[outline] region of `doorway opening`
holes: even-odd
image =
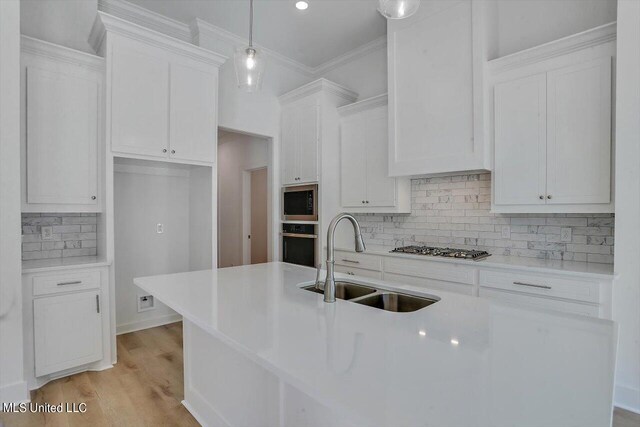
[[[270,223],[271,176],[271,138],[263,137],[219,128],[218,135],[218,159],[217,163],[218,181],[218,268],[268,262],[270,258],[271,227]]]

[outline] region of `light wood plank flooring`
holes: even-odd
[[[0,426],[13,427],[68,426],[116,426],[121,427],[154,426],[199,426],[197,422],[181,404],[183,391],[182,323],[173,324],[117,336],[118,362],[113,369],[97,372],[88,372],[53,381],[32,393],[32,400],[39,403],[86,402],[89,410],[83,414],[0,414]],[[613,427],[640,427],[640,415],[619,409],[615,409]]]

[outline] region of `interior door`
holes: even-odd
[[[250,184],[251,190],[251,240],[250,244],[251,252],[251,264],[264,263],[268,261],[267,236],[268,221],[267,200],[267,192],[268,170],[266,167],[258,170],[251,171],[251,180]]]
[[[611,186],[611,57],[605,57],[600,59],[570,66],[549,72],[547,89],[548,109],[547,154],[547,204],[603,203],[609,203]]]
[[[396,178],[389,178],[388,167],[388,136],[387,107],[380,107],[367,112],[364,126],[366,138],[366,144],[364,152],[366,155],[366,206],[377,207],[392,207],[396,205]]]
[[[341,166],[341,202],[343,207],[352,207],[361,208],[365,207],[366,193],[366,138],[365,131],[367,124],[361,115],[354,115],[346,117],[342,120],[341,129],[341,154],[340,158]],[[385,148],[385,161],[386,159],[386,146]]]
[[[134,42],[114,40],[111,70],[111,143],[113,151],[134,154],[161,157],[166,157],[169,144],[169,64],[166,54],[148,45],[140,45]]]
[[[319,176],[318,171],[318,157],[320,108],[316,101],[312,99],[312,102],[298,105],[298,133],[297,140],[298,150],[297,154],[298,174],[298,178],[297,183],[306,183],[318,181]]]
[[[35,362],[36,376],[44,375],[96,361],[102,359],[102,325],[100,309],[99,291],[83,292],[34,299],[34,322]]]
[[[97,205],[98,141],[98,120],[100,112],[98,104],[102,87],[95,77],[88,75],[81,68],[68,65],[57,65],[55,70],[37,66],[28,66],[26,68],[26,139],[27,169],[27,203],[39,203],[77,205]]]
[[[494,124],[495,140],[495,175],[494,203],[498,205],[538,205],[546,202],[546,74],[539,74],[501,83],[495,84],[495,120]]]
[[[217,89],[217,77],[214,70],[202,64],[177,63],[173,61],[170,68],[170,82],[171,97],[170,110],[170,157],[178,159],[192,161],[213,162],[215,157],[217,131],[216,118]]]

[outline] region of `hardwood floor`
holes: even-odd
[[[32,392],[32,401],[38,403],[87,402],[87,412],[83,414],[12,414],[0,413],[0,426],[4,422],[5,427],[70,426],[200,426],[181,404],[183,390],[182,322],[117,336],[118,362],[113,369],[97,372],[86,372],[53,381]]]
[[[97,372],[85,372],[50,382],[32,393],[32,401],[36,403],[87,402],[87,412],[70,414],[14,414],[0,413],[0,427],[28,427],[51,426],[61,427],[90,426],[113,426],[124,427],[153,426],[200,426],[197,422],[181,404],[183,391],[182,322],[117,336],[118,362],[113,369]],[[616,408],[612,427],[640,427],[640,415]]]

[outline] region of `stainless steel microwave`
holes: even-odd
[[[282,194],[282,219],[286,221],[318,221],[318,184],[314,185],[310,185],[283,187]]]

